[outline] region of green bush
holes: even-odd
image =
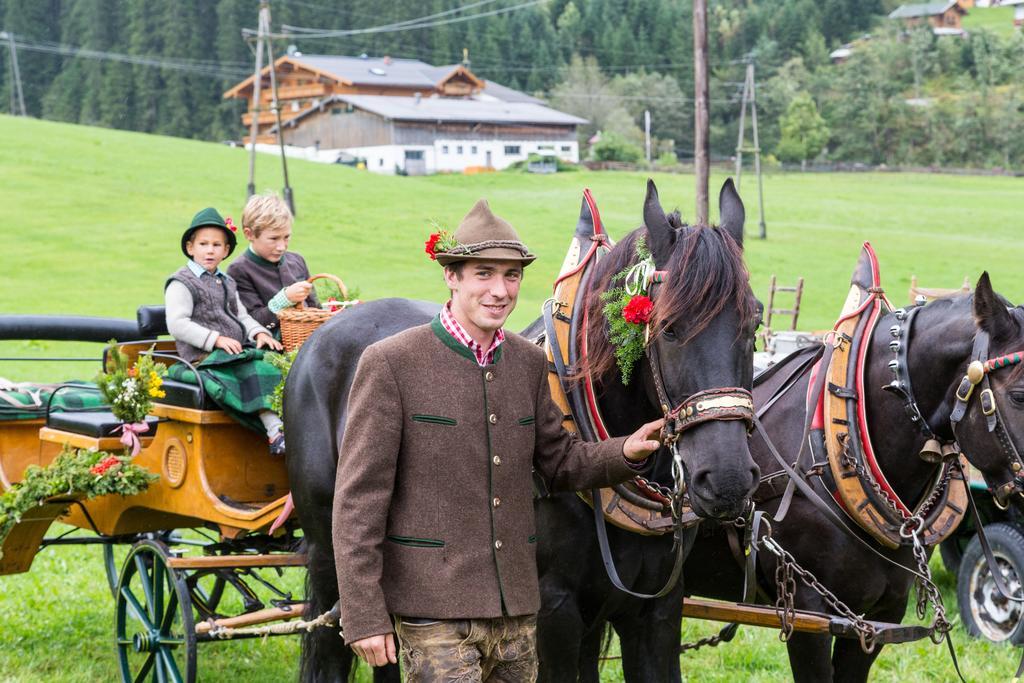
[[[598,161],[615,161],[633,163],[640,161],[643,157],[643,152],[639,147],[631,144],[619,135],[610,133],[603,133],[599,142],[592,146],[591,153],[594,159]]]

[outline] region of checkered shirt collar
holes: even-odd
[[[478,364],[482,367],[493,363],[495,352],[505,339],[504,329],[497,329],[490,346],[486,351],[472,337],[456,319],[451,312],[451,301],[449,300],[442,309],[440,315],[440,322],[445,329],[452,337],[471,350]]]

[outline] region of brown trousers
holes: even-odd
[[[538,664],[536,646],[536,615],[488,619],[444,620],[421,623],[406,621],[396,616],[395,626],[401,647],[401,663],[408,683],[531,683],[537,679]]]

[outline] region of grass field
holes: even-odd
[[[0,178],[5,266],[0,272],[0,313],[65,313],[133,318],[137,305],[161,302],[164,278],[182,264],[178,238],[194,212],[210,204],[238,220],[245,193],[247,158],[243,150],[204,143],[0,116]],[[861,241],[870,239],[879,253],[884,282],[893,301],[904,302],[911,273],[927,286],[954,287],[988,269],[998,290],[1016,302],[1024,298],[1021,270],[1022,179],[899,174],[775,174],[764,178],[768,240],[756,240],[758,214],[754,178],[745,175],[743,187],[748,205],[746,256],[755,292],[763,297],[772,273],[785,282],[807,278],[800,328],[829,328],[843,300]],[[617,237],[639,224],[646,174],[577,172],[542,177],[516,174],[398,178],[374,176],[348,168],[291,162],[289,168],[299,210],[293,247],[304,254],[313,270],[337,273],[365,299],[396,295],[441,300],[445,293],[438,268],[421,253],[431,218],[453,227],[478,197],[488,197],[494,210],[511,221],[541,259],[529,269],[512,327],[522,327],[536,316],[560,264],[577,217],[582,188],[591,187],[610,233]],[[30,574],[0,578],[0,681],[105,681],[114,679],[112,607],[96,548],[61,548],[42,552]],[[774,632],[743,628],[734,643],[685,658],[688,681],[776,681],[788,678],[787,657]],[[282,681],[295,675],[296,639],[211,645],[201,651],[203,680]],[[885,649],[874,671],[878,681],[950,680],[955,677],[943,650],[926,642]],[[1018,652],[968,640],[959,628],[954,635],[968,680],[1008,680]],[[95,364],[3,362],[0,376],[15,380],[54,380],[95,375]],[[0,341],[0,356],[98,355],[98,346]],[[680,207],[692,217],[693,176],[655,175],[665,208]],[[279,163],[272,156],[257,160],[257,188],[281,187]],[[952,578],[933,562],[951,612],[954,604]],[[710,634],[718,625],[686,623],[687,639]],[[605,667],[605,680],[621,680],[616,662]],[[711,182],[716,190],[725,177],[717,174]]]
[[[1014,7],[993,7],[985,8],[975,7],[969,10],[962,20],[962,27],[969,32],[981,29],[985,29],[1003,37],[1009,37],[1016,30],[1013,24]]]

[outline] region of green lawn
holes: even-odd
[[[165,277],[182,264],[179,236],[195,211],[210,204],[238,220],[245,195],[247,160],[245,151],[213,144],[0,116],[0,173],[6,265],[0,272],[0,313],[65,313],[132,318],[139,304],[161,302]],[[1023,298],[1020,231],[1024,180],[1012,178],[900,174],[793,174],[765,176],[767,241],[747,237],[746,255],[755,291],[763,298],[772,273],[785,282],[806,277],[801,329],[829,328],[841,305],[861,242],[870,239],[879,253],[884,282],[894,302],[904,302],[912,273],[926,286],[954,287],[988,269],[998,290],[1016,302]],[[618,237],[640,223],[646,173],[575,173],[544,176],[513,174],[396,178],[376,176],[344,167],[291,162],[289,168],[299,209],[293,246],[305,255],[313,271],[335,272],[367,298],[410,296],[441,301],[445,292],[438,267],[421,252],[431,218],[454,227],[476,199],[487,196],[495,212],[511,221],[541,259],[529,269],[512,327],[522,327],[536,316],[560,264],[577,218],[582,188],[591,187],[611,235]],[[102,681],[114,679],[112,607],[95,548],[63,548],[44,551],[30,574],[0,578],[0,681]],[[743,629],[734,643],[685,658],[689,681],[776,681],[789,676],[785,652],[774,632]],[[210,645],[201,652],[204,680],[281,681],[295,675],[296,639]],[[885,649],[875,669],[875,681],[950,680],[954,675],[942,649],[927,642]],[[968,680],[1008,680],[1018,652],[970,641],[957,629],[956,638]],[[5,361],[0,376],[15,380],[54,380],[94,375],[95,363],[39,364]],[[0,341],[0,356],[98,355],[97,345]],[[693,215],[693,176],[655,174],[665,206]],[[280,164],[273,156],[258,157],[257,188],[281,188]],[[758,234],[755,179],[747,174],[743,184],[748,205],[748,235]],[[690,639],[713,632],[717,625],[690,622],[685,628]],[[952,611],[952,579],[936,567]],[[606,680],[620,680],[616,662],[606,666]],[[718,173],[712,180],[715,190],[726,177]]]
[[[971,8],[962,20],[962,27],[969,32],[981,29],[988,30],[1003,37],[1009,37],[1015,30],[1013,23],[1014,7],[1008,7]]]

